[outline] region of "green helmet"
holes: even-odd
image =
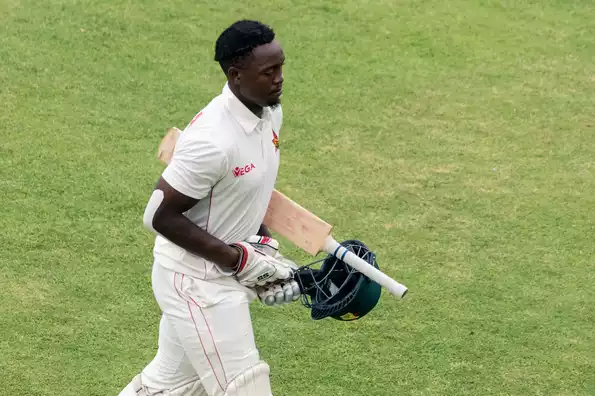
[[[381,286],[356,270],[333,255],[328,255],[322,262],[320,269],[311,269],[312,264],[298,268],[295,278],[302,292],[302,304],[311,309],[311,316],[315,321],[328,317],[343,321],[350,321],[360,319],[370,312],[378,303],[381,293]],[[365,244],[357,240],[346,240],[340,244],[374,267],[379,268],[376,262],[376,256]]]

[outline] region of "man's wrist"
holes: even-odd
[[[233,245],[226,245],[225,250],[218,261],[218,266],[227,272],[235,272],[237,269],[239,264],[242,257],[241,249],[239,246]]]

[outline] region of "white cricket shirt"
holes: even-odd
[[[180,136],[170,163],[161,176],[174,188],[184,194],[200,201],[184,215],[192,222],[226,243],[240,241],[257,233],[263,221],[276,180],[279,164],[278,138],[282,122],[281,105],[274,109],[265,108],[261,119],[253,114],[230,90],[226,84],[221,93],[196,115]],[[154,255],[164,267],[202,279],[211,279],[223,276],[215,264],[191,253],[158,235],[155,242]]]

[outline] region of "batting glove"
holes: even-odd
[[[297,269],[299,267],[294,262],[281,255],[279,251],[279,243],[276,239],[269,237],[257,235],[253,235],[244,240],[251,244],[255,249],[259,250],[272,257],[278,260],[282,261],[293,269]]]
[[[293,302],[299,299],[301,292],[298,283],[294,280],[290,280],[286,281],[283,281],[261,287],[255,287],[260,300],[264,305],[271,306],[275,306],[282,305]]]
[[[259,298],[262,303],[269,306],[281,305],[295,301],[299,299],[301,292],[298,283],[292,279],[267,285],[263,287],[257,287],[256,290]],[[245,240],[257,249],[262,251],[268,255],[288,265],[294,270],[298,268],[294,262],[281,255],[279,251],[279,242],[275,239],[264,236],[254,235],[249,237]]]
[[[262,303],[269,306],[282,305],[295,301],[301,296],[300,288],[295,280],[289,279],[284,281],[279,281],[255,288],[259,298]],[[293,261],[289,260],[279,253],[279,241],[273,238],[259,235],[253,235],[244,240],[257,249],[289,266],[293,270],[297,269],[297,265]]]
[[[243,241],[231,244],[231,246],[237,248],[240,253],[240,258],[236,270],[232,273],[239,283],[247,287],[253,288],[257,286],[262,286],[279,281],[291,279],[293,276],[293,268],[288,264],[271,256],[256,248],[248,242]]]

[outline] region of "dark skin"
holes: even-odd
[[[160,234],[177,245],[196,255],[204,258],[227,270],[234,270],[238,263],[240,256],[239,250],[235,249],[194,224],[187,218],[183,214],[197,204],[198,200],[187,196],[174,189],[164,180],[160,178],[155,189],[163,191],[164,197],[153,218],[153,228]],[[258,117],[262,117],[263,107],[279,105],[283,78],[281,69],[285,58],[283,52],[278,43],[274,42],[257,47],[240,65],[235,65],[230,67],[227,74],[230,90]],[[258,234],[264,236],[272,236],[266,226],[261,225]]]
[[[285,61],[284,53],[278,42],[274,41],[273,42],[256,47],[245,60],[237,65],[231,66],[228,71],[228,84],[230,89],[246,107],[259,117],[262,117],[263,107],[279,105],[282,92],[283,78],[282,68]]]

